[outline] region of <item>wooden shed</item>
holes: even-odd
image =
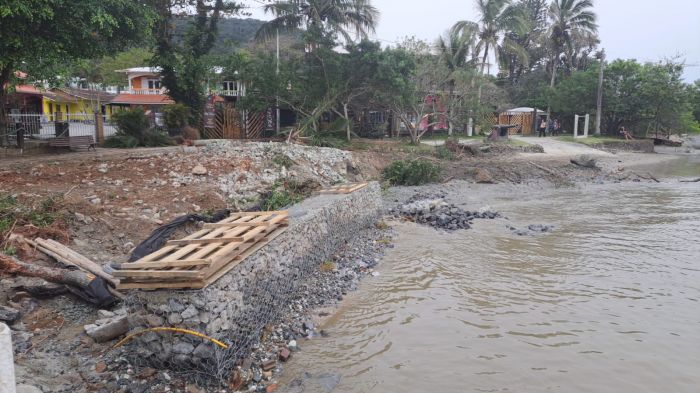
[[[534,120],[546,115],[546,111],[540,110],[536,108],[522,107],[504,111],[494,115],[494,124],[513,125],[519,126],[510,129],[510,134],[515,134],[530,135],[536,132],[536,128],[537,122],[534,122]]]

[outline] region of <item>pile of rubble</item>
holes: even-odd
[[[500,213],[488,211],[466,211],[453,204],[449,204],[443,198],[438,199],[413,201],[394,209],[390,210],[390,214],[408,219],[417,223],[430,226],[436,228],[452,231],[462,229],[470,229],[473,219],[494,219],[500,217]]]

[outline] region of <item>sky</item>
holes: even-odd
[[[599,32],[602,41],[601,47],[605,48],[608,58],[636,59],[641,62],[656,61],[679,55],[686,60],[685,81],[690,82],[700,79],[700,0],[594,0],[594,9],[598,16]],[[389,44],[411,36],[432,42],[458,20],[478,20],[473,0],[431,0],[427,1],[405,0],[372,0],[373,4],[380,10],[381,16],[374,39]],[[254,18],[269,19],[258,9],[251,9]]]

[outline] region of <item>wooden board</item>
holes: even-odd
[[[364,182],[362,183],[351,183],[341,184],[329,187],[325,189],[318,191],[319,194],[348,194],[356,191],[366,187],[369,183]]]
[[[288,211],[274,211],[272,212],[251,212],[235,213],[218,223],[206,225],[200,230],[182,239],[169,241],[161,249],[134,262],[122,264],[120,270],[116,270],[114,275],[120,278],[119,289],[158,289],[162,288],[179,289],[193,289],[204,288],[217,280],[254,252],[265,246],[270,241],[286,230],[288,219]]]

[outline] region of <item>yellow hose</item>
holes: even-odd
[[[134,337],[151,331],[164,331],[188,334],[201,338],[205,339],[215,344],[224,349],[228,349],[228,345],[227,345],[220,341],[210,337],[198,332],[190,330],[178,328],[160,327],[156,327],[143,330],[129,335],[120,341],[111,348],[115,349],[121,346],[125,343],[129,341]]]

